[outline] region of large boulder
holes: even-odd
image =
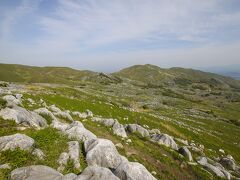
[[[51,168],[47,166],[39,165],[35,165],[31,166],[18,168],[12,171],[10,177],[11,180],[57,180],[62,178],[63,176],[62,174]]]
[[[15,106],[11,108],[7,108],[0,110],[0,117],[1,115],[4,120],[13,120],[18,124],[20,124],[29,127],[33,127],[37,129],[39,129],[44,128],[48,126],[46,120],[41,116],[34,112],[29,111],[21,107]]]
[[[93,166],[95,165],[103,167],[115,169],[121,162],[121,158],[115,146],[110,140],[104,139],[93,139],[91,140],[85,141],[84,145],[86,154],[86,160],[89,166]]]
[[[180,148],[179,147],[178,152],[184,156],[189,160],[187,161],[193,161],[192,155],[188,148],[185,146]]]
[[[124,126],[117,121],[116,121],[113,126],[112,129],[113,129],[113,133],[123,138],[126,138],[127,137],[127,133],[126,132]]]
[[[138,133],[143,137],[149,137],[150,136],[148,130],[137,124],[129,124],[125,127],[126,129],[129,133],[133,133],[137,132]]]
[[[68,135],[69,138],[75,138],[80,141],[84,141],[98,138],[93,133],[86,129],[85,128],[81,122],[75,121],[69,125],[66,129],[64,133]]]
[[[3,100],[7,101],[7,105],[8,107],[12,107],[16,105],[21,105],[21,98],[20,97],[18,98],[14,97],[16,96],[10,95],[6,95],[1,99],[5,99]]]
[[[114,170],[114,174],[120,179],[125,180],[156,180],[156,179],[142,164],[135,162],[129,162],[126,158],[122,156],[122,160],[119,166]]]
[[[171,136],[170,136],[166,134],[154,134],[153,136],[152,134],[151,141],[156,142],[159,144],[161,144],[171,148],[175,150],[178,150],[178,146]]]
[[[114,175],[109,169],[103,167],[93,166],[89,166],[74,180],[119,180],[119,178]]]
[[[34,139],[31,138],[23,134],[15,134],[13,135],[0,137],[0,151],[13,150],[17,149],[18,148],[22,150],[27,150],[29,151],[33,149],[34,141],[35,143]]]

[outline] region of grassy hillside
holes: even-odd
[[[40,67],[28,66],[20,65],[4,64],[0,64],[0,80],[12,82],[21,82],[42,83],[51,83],[68,84],[75,83],[95,75],[98,74],[90,71],[81,71],[65,67]]]
[[[149,84],[158,85],[179,85],[186,86],[194,83],[198,83],[213,88],[235,88],[240,89],[240,82],[229,77],[226,77],[219,75],[211,73],[208,73],[196,70],[191,69],[177,68],[164,69],[160,68],[157,66],[147,64],[145,65],[137,65],[127,68],[115,73],[114,74],[121,77],[127,78]]]

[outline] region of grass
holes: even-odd
[[[202,143],[205,147],[204,153],[211,158],[220,156],[218,151],[220,148],[225,150],[226,154],[231,154],[237,162],[240,162],[239,146],[240,138],[240,128],[233,123],[240,119],[239,102],[228,102],[224,97],[225,91],[217,90],[222,92],[223,96],[218,93],[215,95],[198,88],[189,90],[188,84],[183,77],[179,84],[185,87],[181,89],[171,88],[170,89],[160,86],[144,88],[126,86],[124,89],[121,85],[114,85],[110,84],[106,85],[92,84],[88,83],[84,85],[84,88],[66,87],[51,87],[35,85],[29,85],[31,94],[24,94],[24,107],[32,110],[40,107],[38,103],[34,106],[30,106],[26,99],[31,98],[37,103],[42,98],[49,105],[54,104],[64,110],[78,111],[83,112],[89,109],[96,115],[108,118],[116,118],[120,123],[124,124],[137,123],[143,126],[144,124],[148,125],[151,129],[157,128],[163,133],[191,141],[193,141],[198,145]],[[157,179],[212,179],[211,175],[199,166],[188,165],[185,159],[179,156],[179,154],[162,145],[158,145],[138,136],[138,134],[129,134],[128,136],[134,142],[127,144],[121,138],[113,134],[111,129],[88,120],[83,122],[84,126],[99,137],[109,139],[115,143],[123,143],[124,149],[118,148],[119,153],[125,156],[130,160],[139,162],[145,166],[149,171],[157,171]],[[56,161],[61,153],[66,151],[68,139],[53,129],[49,128],[39,131],[34,131],[30,129],[22,132],[35,139],[36,143],[36,147],[42,149],[47,156],[44,161],[40,161],[32,156],[32,163],[38,163],[47,165],[56,168],[58,166]],[[0,135],[6,135],[18,132],[15,124],[11,121],[5,121],[0,118]],[[84,169],[87,165],[85,161],[83,144],[81,144],[82,151],[80,155],[81,167]],[[64,172],[65,173],[73,172],[80,173],[73,168],[73,164],[70,160]],[[18,160],[28,165],[28,155],[24,155],[27,157],[27,161]],[[195,116],[190,113],[191,108],[196,111]],[[200,155],[193,152],[193,157],[195,158]],[[220,103],[225,106],[222,108],[217,105]],[[46,116],[48,123],[52,122]],[[74,120],[81,120],[75,116]],[[148,108],[142,108],[146,104]],[[208,96],[201,95],[208,93]],[[162,106],[157,106],[163,102]],[[134,112],[130,108],[135,110]]]
[[[0,160],[1,164],[8,163],[12,164],[11,165],[11,170],[1,170],[0,172],[0,176],[5,177],[1,179],[7,179],[10,172],[13,169],[25,166],[33,165],[37,164],[38,165],[45,165],[57,169],[58,165],[57,160],[62,152],[65,152],[67,149],[67,142],[69,141],[67,137],[61,134],[56,130],[49,127],[41,130],[37,131],[33,129],[28,129],[20,132],[15,129],[14,124],[10,124],[11,121],[7,121],[9,125],[5,126],[4,131],[1,127],[0,132],[2,137],[4,135],[9,135],[17,133],[22,133],[27,135],[35,140],[35,144],[34,147],[42,150],[46,156],[44,160],[41,160],[34,156],[29,152],[18,149],[12,151],[8,150],[0,153]],[[1,120],[1,125],[3,121],[4,120]],[[12,127],[9,126],[13,125]]]
[[[4,109],[5,108],[7,104],[6,100],[5,100],[0,97],[0,109]]]

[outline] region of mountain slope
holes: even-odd
[[[240,89],[240,82],[231,78],[211,73],[208,73],[197,70],[190,69],[178,68],[163,69],[157,66],[147,64],[145,65],[138,65],[129,67],[122,70],[113,74],[120,77],[127,78],[148,84],[160,85],[164,84],[175,85],[182,85],[184,86],[189,85],[194,83],[198,83],[205,84],[211,87],[224,88],[235,88]]]
[[[20,65],[4,64],[0,64],[0,79],[5,81],[16,82],[20,82],[49,83],[58,83],[69,84],[69,83],[78,81],[87,77],[89,77],[95,75],[96,73],[89,71],[80,71],[65,67],[40,67],[28,66]]]

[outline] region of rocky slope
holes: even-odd
[[[135,75],[131,74],[132,79],[126,79],[122,73],[110,75],[102,74],[97,75],[102,80],[83,84],[72,85],[60,84],[30,84],[1,82],[0,93],[0,179],[100,179],[215,179],[220,178],[229,179],[240,178],[240,158],[239,149],[240,141],[239,137],[240,129],[238,125],[239,111],[238,90],[228,78],[215,76],[222,83],[215,86],[210,85],[206,76],[197,74],[193,76],[190,83],[177,83],[173,77],[165,79],[154,87],[142,78],[137,79],[139,71]],[[180,70],[178,77],[185,77],[184,73]],[[145,76],[151,80],[152,76]],[[202,79],[207,80],[203,84]]]

